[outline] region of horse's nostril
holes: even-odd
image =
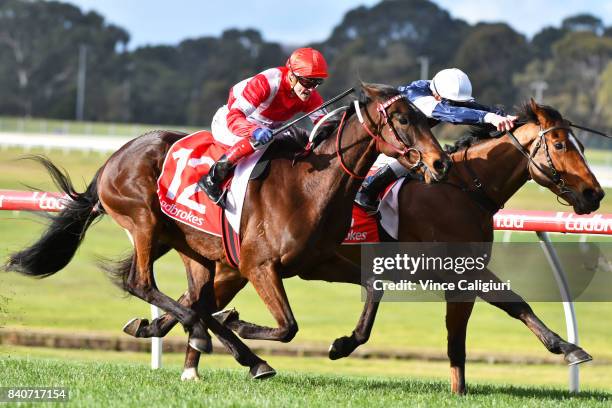
[[[441,160],[435,160],[433,164],[435,170],[440,171],[444,170],[446,168],[445,163]]]
[[[593,189],[589,188],[583,190],[583,196],[589,201],[601,201],[605,194],[602,189],[597,191]]]

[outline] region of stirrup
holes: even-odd
[[[210,200],[216,205],[220,206],[221,208],[225,208],[226,201],[225,196],[226,198],[227,191],[221,187],[215,186],[214,182],[210,181],[208,175],[206,175],[199,180],[197,184],[198,188],[205,193]],[[209,190],[211,188],[219,190],[218,198]]]
[[[376,199],[373,203],[365,200],[360,199],[360,193],[359,191],[357,195],[355,198],[354,202],[359,206],[369,215],[374,215],[378,212],[378,208],[380,204],[380,200]],[[361,196],[365,196],[366,200],[368,198],[367,195],[362,193]]]

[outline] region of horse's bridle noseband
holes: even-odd
[[[572,191],[566,187],[566,182],[561,176],[553,163],[545,136],[548,133],[555,130],[566,130],[569,134],[573,136],[573,133],[570,126],[553,126],[545,129],[541,129],[538,133],[538,140],[533,149],[529,152],[522,146],[511,130],[506,131],[515,147],[528,159],[528,166],[532,165],[560,190],[560,195],[572,194]],[[550,174],[538,163],[533,159],[537,153],[540,147],[543,147]]]
[[[412,104],[406,96],[401,93],[381,103],[378,103],[376,110],[383,121],[382,125],[368,116],[368,119],[375,124],[375,132],[372,131],[363,118],[359,101],[355,100],[354,103],[355,110],[359,121],[370,137],[376,141],[376,148],[379,153],[381,150],[380,146],[386,146],[403,156],[407,156],[412,152],[416,152],[418,158],[415,164],[410,167],[411,171],[424,165],[422,158],[422,153],[417,149],[410,146],[410,142],[400,135],[395,128],[387,111],[389,107],[399,100],[404,99],[412,106]],[[340,142],[343,125],[346,114],[346,111],[342,118],[341,123],[338,129],[337,140],[337,156],[344,171],[354,178],[360,179],[364,179],[366,176],[359,176],[346,167],[342,159],[340,151]],[[395,139],[403,147],[399,148],[385,140],[382,136],[382,132],[385,126],[389,127]]]

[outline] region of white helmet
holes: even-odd
[[[472,85],[467,75],[459,69],[455,68],[440,70],[430,82],[430,89],[445,99],[458,102],[471,101],[475,99],[472,96]]]

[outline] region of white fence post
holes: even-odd
[[[163,339],[158,337],[152,337],[151,342],[151,369],[157,369],[161,368],[162,364],[162,351]],[[153,320],[161,316],[161,310],[157,306],[151,305],[151,314]]]
[[[552,269],[560,291],[565,315],[567,335],[567,340],[571,343],[578,345],[578,331],[575,311],[565,274],[560,261],[547,233],[545,232],[537,232],[542,247],[549,263]],[[575,393],[579,391],[579,369],[578,365],[571,365],[569,368],[569,391]]]

